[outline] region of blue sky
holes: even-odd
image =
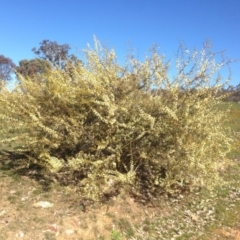
[[[185,42],[190,49],[196,48],[201,49],[203,44],[206,39],[210,39],[213,45],[213,51],[226,50],[225,55],[232,59],[240,59],[240,0],[235,0],[115,0],[0,0],[0,53],[12,59],[16,64],[23,59],[31,59],[35,57],[34,53],[30,50],[34,47],[39,47],[39,43],[45,39],[56,41],[60,44],[68,44],[71,46],[74,54],[76,48],[80,50],[87,47],[87,43],[93,44],[93,34],[103,43],[114,49],[121,62],[132,47],[139,59],[144,59],[148,49],[154,44],[158,44],[161,53],[165,54],[167,59],[172,59],[177,50],[180,43]],[[232,85],[236,85],[240,83],[240,61],[231,65],[232,73]]]

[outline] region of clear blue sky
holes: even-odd
[[[127,53],[131,45],[141,60],[144,58],[148,49],[154,44],[158,44],[161,53],[165,54],[168,59],[172,58],[176,52],[180,42],[185,42],[190,49],[194,47],[201,49],[203,43],[207,38],[211,40],[214,51],[226,50],[225,56],[234,59],[240,59],[240,0],[0,0],[0,53],[12,59],[16,64],[23,59],[33,59],[35,56],[31,50],[34,47],[39,47],[39,43],[45,39],[56,41],[60,44],[69,44],[74,52],[76,47],[80,50],[87,47],[87,43],[93,44],[93,35],[95,35],[102,43],[114,48],[119,59],[121,61]],[[232,71],[232,80],[231,84],[235,85],[240,83],[240,61],[231,65]]]

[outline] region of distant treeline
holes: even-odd
[[[223,98],[223,101],[228,102],[240,102],[240,84],[239,84],[236,86],[235,87],[230,85],[228,88],[223,88],[218,91],[217,96],[227,95],[227,97]],[[170,93],[165,89],[153,89],[152,92],[154,94],[165,96],[167,98]],[[185,95],[190,94],[196,91],[198,91],[194,88],[187,89],[181,88],[179,89],[180,95]]]
[[[223,88],[222,93],[227,93],[227,92],[231,93],[229,97],[225,98],[224,101],[239,102],[240,102],[240,84],[236,85],[238,86],[232,87],[234,86],[229,86],[228,89],[224,89]]]

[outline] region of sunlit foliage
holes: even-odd
[[[89,198],[96,200],[108,194],[112,194],[121,188],[126,186],[135,194],[154,197],[164,193],[176,194],[180,192],[204,185],[210,188],[219,180],[218,169],[224,163],[225,155],[230,149],[231,140],[225,135],[222,125],[226,114],[213,107],[224,97],[217,94],[219,90],[226,83],[216,73],[229,62],[225,58],[216,63],[215,56],[207,44],[199,53],[195,49],[192,54],[185,47],[181,46],[176,66],[177,74],[173,80],[168,76],[169,64],[154,48],[150,56],[142,63],[130,56],[125,68],[119,65],[114,50],[102,49],[101,44],[95,38],[95,48],[85,50],[86,60],[84,64],[73,65],[69,62],[66,69],[54,68],[46,73],[42,73],[44,81],[34,82],[29,78],[18,75],[19,85],[11,92],[4,90],[0,93],[0,117],[2,126],[1,133],[5,136],[7,132],[13,132],[12,137],[0,140],[3,142],[21,141],[25,143],[15,150],[25,152],[30,162],[34,162],[43,166],[54,173],[77,174],[82,194]]]

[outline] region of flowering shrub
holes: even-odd
[[[225,155],[230,150],[231,139],[227,138],[222,126],[226,114],[213,107],[225,96],[219,96],[218,91],[224,84],[218,75],[214,81],[215,74],[229,62],[223,58],[218,64],[207,45],[198,53],[195,49],[192,54],[182,46],[177,61],[177,73],[175,78],[171,80],[168,75],[169,64],[164,62],[164,58],[153,49],[151,56],[142,63],[130,56],[127,67],[120,66],[113,50],[102,49],[100,44],[95,38],[95,49],[90,48],[85,51],[86,57],[86,63],[74,66],[69,63],[64,70],[55,68],[42,75],[42,81],[32,81],[28,78],[18,75],[19,83],[12,92],[2,89],[0,95],[0,118],[4,127],[0,132],[5,133],[14,130],[15,134],[12,138],[3,138],[1,142],[21,141],[25,143],[15,150],[25,152],[29,160],[41,165],[53,173],[69,174],[74,173],[79,179],[79,184],[83,195],[94,200],[112,194],[121,188],[127,186],[130,191],[143,196],[157,196],[163,193],[175,194],[195,186],[205,186],[212,188],[219,179],[218,168],[224,163]]]

